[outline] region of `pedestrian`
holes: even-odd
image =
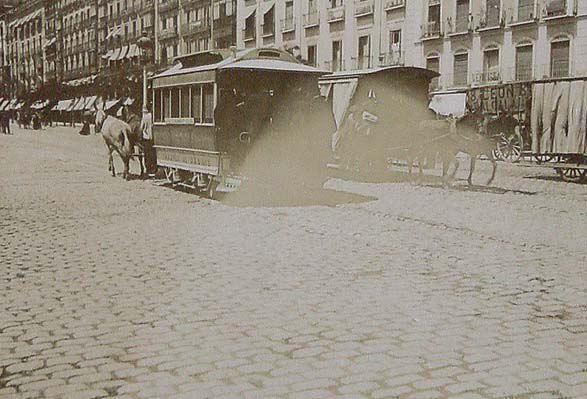
[[[142,110],[143,115],[141,121],[141,130],[143,142],[144,150],[145,163],[145,167],[149,177],[154,177],[156,170],[156,154],[153,145],[153,124],[152,115],[148,109],[145,105]]]

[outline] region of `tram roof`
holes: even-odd
[[[386,67],[378,67],[352,71],[342,71],[331,73],[320,78],[320,82],[325,83],[338,80],[358,78],[369,75],[373,75],[383,73],[406,73],[407,75],[411,75],[415,77],[419,75],[424,77],[430,79],[440,76],[440,74],[434,71],[425,68],[400,66],[388,66]]]
[[[301,63],[294,57],[285,51],[273,48],[256,48],[244,50],[234,53],[224,50],[209,51],[195,54],[177,59],[177,63],[168,69],[154,76],[154,80],[169,77],[200,72],[235,70],[264,71],[273,71],[324,74],[328,72]],[[220,61],[202,65],[188,66],[190,63],[189,57],[193,57],[191,63],[194,63],[193,59],[198,57],[202,58],[207,57],[208,60],[215,59],[210,55],[216,55],[216,60],[222,57]]]

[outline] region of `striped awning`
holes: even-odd
[[[89,96],[91,97],[87,97],[86,102],[84,108],[84,110],[91,110],[93,109],[97,99],[97,96]]]
[[[116,99],[114,100],[110,100],[106,101],[104,109],[107,110],[109,110],[115,106],[120,102],[120,99]]]

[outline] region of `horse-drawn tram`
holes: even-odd
[[[406,160],[408,150],[420,141],[422,121],[436,121],[435,113],[428,108],[428,90],[431,80],[439,75],[435,72],[424,68],[393,66],[346,72],[337,72],[321,77],[319,82],[322,95],[329,98],[336,126],[332,139],[332,150],[335,154],[335,160],[327,165],[332,169],[364,175],[385,172],[389,159]],[[447,130],[449,125],[443,121],[438,121],[440,128]],[[427,136],[432,140],[433,135]]]
[[[164,168],[168,181],[201,190],[213,197],[216,193],[235,191],[245,179],[275,185],[275,179],[294,179],[298,176],[312,176],[308,180],[321,176],[320,161],[327,157],[328,145],[327,136],[318,132],[324,128],[323,107],[319,96],[318,79],[324,72],[301,63],[285,51],[268,48],[241,51],[221,50],[204,52],[178,58],[175,65],[152,78],[154,127],[154,140],[158,166]]]

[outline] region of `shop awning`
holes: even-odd
[[[22,109],[25,104],[24,102],[20,102],[13,107],[14,110],[18,110]]]
[[[105,38],[105,40],[107,40],[113,37],[115,37],[121,35],[122,31],[122,26],[118,26],[111,29]]]
[[[121,51],[121,48],[116,48],[118,49],[113,50],[113,52],[110,57],[110,61],[115,61],[119,59]]]
[[[448,116],[452,114],[455,117],[459,118],[464,116],[466,108],[466,93],[448,93],[444,94],[438,94],[433,96],[428,107],[438,114],[444,116]]]
[[[17,99],[13,99],[5,106],[5,110],[13,110],[18,101]]]
[[[113,50],[108,50],[103,56],[102,54],[102,58],[106,60],[109,60],[111,57],[113,53]]]
[[[49,103],[49,101],[47,100],[39,100],[37,101],[31,105],[31,109],[34,109],[39,110],[45,108]]]
[[[129,47],[130,46],[126,45],[121,48],[120,53],[117,60],[121,60],[125,58],[126,58],[129,48]]]
[[[58,40],[54,37],[52,38],[46,42],[45,47],[49,47],[53,45],[53,44],[57,42],[55,41]]]
[[[84,108],[84,110],[91,110],[93,109],[97,99],[97,96],[89,96],[91,97],[87,97],[86,102]]]
[[[116,99],[114,100],[108,100],[106,101],[104,109],[107,110],[109,110],[115,106],[120,102],[120,99]]]
[[[131,58],[137,57],[140,55],[140,51],[139,47],[135,44],[131,44],[129,47],[128,53],[127,53],[126,57],[130,59]]]

